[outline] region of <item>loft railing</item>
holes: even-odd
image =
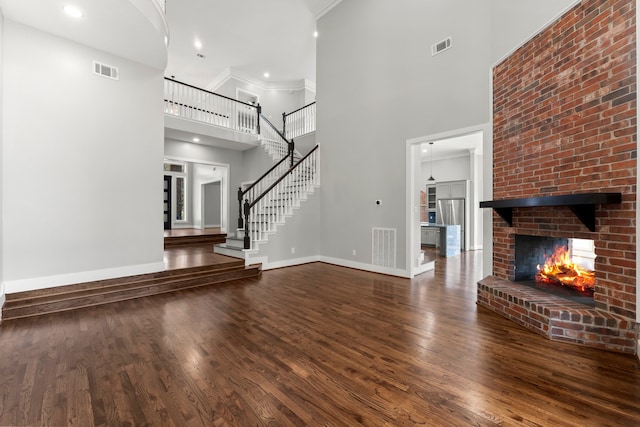
[[[188,119],[202,122],[242,132],[253,134],[260,134],[260,122],[259,117],[261,109],[260,105],[249,104],[184,83],[165,77],[164,84],[164,103],[165,113]]]
[[[316,130],[316,103],[314,102],[290,113],[283,113],[283,133],[286,138],[293,138],[313,132]]]
[[[289,168],[276,179],[271,179],[280,173],[275,171],[284,166],[289,157],[293,158],[293,144],[291,144],[290,153],[248,189],[243,191],[239,188],[239,200],[242,207],[238,224],[240,230],[244,227],[244,249],[250,249],[252,237],[256,240],[263,240],[264,235],[269,232],[275,231],[275,224],[281,222],[283,216],[289,213],[298,202],[303,194],[319,183],[318,165],[319,161],[318,144],[305,156],[294,165]],[[258,188],[265,188],[260,192]]]
[[[294,143],[294,139],[287,140],[283,134],[265,117],[260,113],[260,127],[262,143],[266,150],[274,159],[278,159],[289,154],[292,150]],[[290,166],[293,166],[293,157],[291,157]]]

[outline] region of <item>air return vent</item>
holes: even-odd
[[[118,80],[119,76],[118,68],[111,66],[95,61],[93,63],[93,73],[100,76],[106,77],[111,79]]]
[[[374,227],[372,230],[372,265],[394,268],[396,267],[396,229],[388,228],[380,228]]]
[[[452,39],[453,38],[449,37],[437,43],[436,43],[431,46],[431,50],[432,56],[434,56],[452,47]]]

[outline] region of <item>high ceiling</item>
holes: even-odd
[[[265,86],[308,81],[315,85],[315,40],[314,35],[316,19],[341,1],[339,0],[166,0],[166,17],[169,29],[168,61],[163,39],[164,28],[160,18],[154,21],[152,1],[127,0],[0,0],[0,6],[5,18],[130,59],[159,68],[166,66],[165,75],[201,87],[209,87],[229,72],[246,80],[258,82]],[[62,13],[64,4],[72,4],[80,9],[85,16],[75,21]],[[199,51],[195,45],[197,39],[202,45]],[[154,0],[161,5],[165,0]],[[265,72],[270,74],[269,78],[264,77]]]
[[[170,34],[168,64],[165,74],[192,85],[210,88],[226,73],[231,73],[252,81],[257,81],[267,85],[272,84],[308,81],[315,85],[315,61],[316,51],[314,34],[316,18],[339,2],[332,0],[167,0],[166,11]],[[200,50],[196,46],[196,40],[202,44]],[[270,73],[266,79],[263,73]]]

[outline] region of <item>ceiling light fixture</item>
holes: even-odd
[[[318,32],[316,31],[314,31],[313,35],[316,39],[318,36]]]
[[[430,147],[431,145],[430,162],[430,167],[431,171],[430,176],[428,179],[429,182],[431,182],[435,181],[435,178],[433,176],[433,142],[429,142]]]
[[[200,142],[200,139],[198,137],[194,137],[193,140],[193,142]]]
[[[194,44],[195,47],[199,52],[202,48],[202,43],[199,39],[195,39]]]
[[[266,72],[263,74],[265,78],[269,78],[270,76],[271,75],[267,72]]]
[[[71,17],[78,19],[83,17],[83,13],[81,10],[74,6],[70,5],[65,5],[63,9],[66,14]]]

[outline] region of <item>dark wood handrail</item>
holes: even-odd
[[[302,110],[316,103],[315,101],[313,102],[312,102],[289,113],[285,113],[284,116],[286,117],[297,112]]]
[[[268,125],[286,142],[289,143],[289,142],[283,134],[283,133],[278,130],[264,115],[260,114],[260,117],[264,120],[265,120]]]
[[[163,101],[170,103],[174,105],[178,105],[179,106],[197,110],[205,113],[214,115],[229,119],[229,116],[203,109],[191,106],[177,102],[170,100],[166,99]]]
[[[164,77],[164,79],[169,81],[183,85],[193,89],[195,89],[209,94],[227,99],[247,106],[252,107],[257,109],[258,107],[259,106],[255,105],[234,99],[234,98],[229,97],[213,92],[182,82],[178,81],[174,79],[166,77]]]
[[[249,208],[253,207],[269,192],[305,160],[315,151],[317,150],[319,145],[316,145],[315,147],[294,165],[277,180],[257,197],[254,201],[249,204]]]
[[[286,160],[288,159],[289,155],[288,153],[286,156],[282,158],[282,159],[266,172],[259,178],[255,180],[253,184],[243,191],[242,194],[243,196],[262,180],[270,173]]]

